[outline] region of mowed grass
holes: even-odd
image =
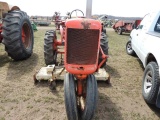
[[[48,29],[40,29],[36,32],[34,34],[35,41],[34,46],[33,55],[29,59],[22,61],[16,62],[9,58],[4,50],[4,46],[0,43],[0,76],[0,115],[0,120],[67,120],[65,109],[64,100],[64,95],[63,82],[58,83],[56,91],[51,91],[48,86],[47,82],[42,82],[35,86],[33,80],[33,76],[41,67],[45,66],[43,49],[44,37],[45,31]],[[111,85],[108,85],[103,82],[98,82],[98,86],[99,98],[97,108],[95,115],[94,120],[159,120],[160,115],[159,110],[153,106],[148,106],[144,101],[142,97],[141,91],[141,87],[143,74],[143,68],[141,63],[138,58],[130,56],[126,54],[125,47],[129,37],[129,34],[119,35],[111,30],[107,30],[107,34],[109,42],[109,58],[107,64],[107,71],[111,77]]]

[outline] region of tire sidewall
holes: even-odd
[[[9,56],[13,59],[18,61],[19,60],[24,60],[30,57],[33,51],[33,48],[34,40],[32,27],[28,16],[25,12],[19,10],[15,10],[13,11],[9,11],[6,15],[2,22],[2,33],[1,33],[3,37],[3,44],[5,45],[5,49]],[[24,23],[27,27],[26,26],[24,30],[27,34],[25,35],[27,36],[25,40],[29,40],[29,44],[26,48],[22,40],[22,31]]]
[[[51,30],[47,30],[49,31],[46,31],[44,41],[44,55],[45,63],[46,65],[55,64],[57,63],[57,52],[56,48],[54,49],[53,45],[54,47],[53,43],[54,45],[54,40],[57,38],[56,33],[56,31]],[[52,48],[52,51],[48,50],[48,46],[51,50]],[[49,37],[51,37],[52,35],[53,39]],[[51,42],[48,42],[49,41]]]
[[[87,89],[86,87],[87,91],[86,98],[86,103],[84,111],[82,113],[82,120],[91,120],[93,118],[94,114],[97,104],[98,97],[97,82],[94,75],[89,75],[87,79]]]
[[[154,104],[155,104],[159,88],[159,71],[156,67],[158,66],[157,63],[153,62],[150,62],[146,67],[144,73],[142,84],[142,95],[144,99],[147,103]],[[145,90],[144,86],[144,82],[145,82],[146,75],[150,70],[152,73],[152,85],[151,89],[149,93],[145,93],[144,88]]]
[[[67,116],[69,120],[78,120],[77,102],[76,97],[75,87],[74,78],[72,74],[68,73],[65,74],[64,85],[64,97],[65,105]]]

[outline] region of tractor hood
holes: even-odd
[[[83,18],[74,18],[76,19],[71,19],[67,20],[65,25],[66,27],[65,38],[65,66],[66,70],[73,74],[91,74],[95,72],[97,68],[98,62],[98,58],[100,42],[101,28],[101,24],[99,21],[91,19]]]
[[[97,29],[101,30],[101,23],[97,20],[90,19],[84,18],[73,18],[75,19],[70,19],[66,21],[66,25],[65,23],[66,28],[70,28],[83,29]]]

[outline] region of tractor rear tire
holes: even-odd
[[[54,41],[56,38],[56,32],[52,30],[48,30],[50,31],[46,31],[44,41],[44,54],[45,64],[47,65],[56,64],[57,54],[55,49],[54,51],[53,45]]]
[[[12,59],[17,60],[22,60],[26,59],[30,57],[33,51],[33,48],[34,40],[32,26],[29,19],[28,15],[24,12],[19,10],[13,10],[15,11],[11,11],[5,14],[5,17],[2,22],[2,34],[3,38],[2,42],[5,46],[5,49],[8,54]]]
[[[106,34],[103,32],[101,34],[100,45],[105,55],[108,55],[108,51],[109,47],[108,46],[108,42]],[[103,60],[101,52],[100,51],[98,63],[100,64],[102,61]],[[107,61],[107,58],[106,61],[102,64],[101,68],[105,66]]]
[[[103,33],[107,34],[106,29],[107,28],[103,28]]]

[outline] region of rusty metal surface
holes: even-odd
[[[8,12],[9,8],[9,5],[5,2],[0,2],[0,19],[4,18],[3,17],[3,14]]]
[[[10,10],[19,10],[21,9],[17,6],[14,6],[9,4],[6,2],[0,2],[0,12],[4,12],[2,11],[8,12]]]
[[[11,11],[15,10],[19,10],[21,9],[17,6],[15,6],[9,5],[9,7]]]
[[[114,24],[115,28],[120,27],[122,27],[126,25],[131,24],[131,25],[135,22],[133,21],[128,21],[130,20],[126,21],[128,20],[121,21],[123,20],[119,21],[116,23],[115,22],[115,26]]]
[[[67,63],[69,64],[86,65],[95,64],[96,62],[97,57],[98,45],[99,34],[99,30],[83,29],[76,29],[68,28],[67,31]]]
[[[134,28],[132,28],[133,24],[126,24],[125,26],[126,30],[130,31]]]
[[[3,10],[8,11],[9,10],[9,6],[8,3],[4,2],[0,2],[0,10]]]

